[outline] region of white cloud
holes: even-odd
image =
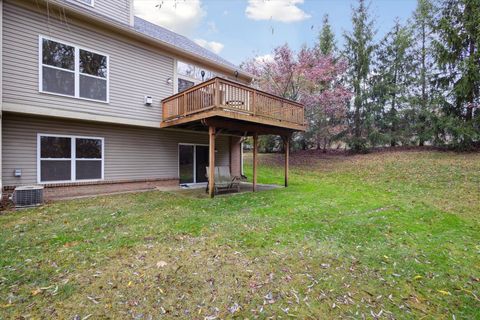
[[[272,54],[267,54],[263,55],[257,56],[255,58],[255,62],[259,64],[265,64],[263,63],[273,62],[274,58]]]
[[[187,36],[192,34],[193,32],[199,25],[206,13],[202,7],[201,0],[134,0],[134,4],[135,14],[141,18],[176,32]]]
[[[283,22],[295,22],[304,20],[312,17],[298,7],[299,4],[303,4],[304,0],[248,0],[248,5],[245,12],[248,18],[255,20],[270,20],[270,19]]]
[[[202,39],[195,39],[194,41],[199,45],[217,54],[221,52],[224,47],[225,46],[221,43],[213,41],[209,41]]]

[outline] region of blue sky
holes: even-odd
[[[148,20],[185,35],[222,56],[233,63],[238,64],[250,57],[267,55],[277,46],[287,43],[294,49],[298,49],[304,44],[311,45],[316,41],[324,14],[329,14],[331,24],[336,36],[337,44],[341,47],[343,43],[343,32],[351,30],[350,18],[352,5],[356,5],[357,0],[135,0],[136,14]],[[372,14],[376,18],[377,38],[381,38],[392,26],[396,16],[404,23],[410,17],[416,6],[416,0],[372,0],[370,5]]]

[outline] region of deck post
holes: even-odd
[[[214,198],[215,172],[215,127],[211,126],[209,126],[209,179],[208,177],[209,194],[210,198]]]
[[[253,138],[253,192],[257,191],[256,190],[257,182],[257,175],[258,153],[258,134],[256,133],[254,133]]]
[[[285,179],[284,184],[286,188],[288,186],[289,168],[289,151],[290,145],[289,140],[290,142],[290,138],[289,136],[285,136],[283,140],[284,140],[285,162]]]

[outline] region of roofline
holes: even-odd
[[[126,36],[146,44],[152,47],[157,47],[175,55],[198,62],[224,72],[233,74],[236,70],[240,77],[248,81],[255,79],[255,76],[239,68],[233,68],[197,54],[192,53],[158,39],[145,34],[136,30],[132,26],[111,20],[108,20],[97,14],[92,14],[84,9],[78,8],[73,4],[48,0],[39,0],[34,2],[37,9],[41,6],[45,9],[62,9],[65,15],[69,14],[73,18],[85,21],[92,25],[96,25],[106,29]],[[28,7],[32,7],[32,2],[27,0],[15,2],[15,3]]]

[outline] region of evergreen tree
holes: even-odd
[[[381,128],[384,133],[388,135],[389,142],[391,146],[397,146],[400,140],[404,144],[410,142],[411,134],[412,113],[410,107],[410,99],[411,87],[414,80],[413,76],[415,68],[410,49],[412,45],[412,36],[409,29],[400,25],[398,18],[392,30],[387,33],[381,42],[376,53],[376,59],[374,71],[374,80],[373,100],[377,102],[377,106],[376,110],[380,110],[383,116],[376,125]]]
[[[369,77],[372,54],[375,48],[374,41],[374,20],[369,16],[368,7],[365,3],[365,0],[359,0],[358,8],[352,8],[352,17],[353,31],[345,34],[345,47],[344,54],[347,59],[349,66],[349,81],[354,93],[352,116],[351,123],[352,131],[349,143],[351,148],[355,151],[363,151],[366,147],[366,141],[364,135],[364,120],[369,118],[369,114],[364,113],[368,97],[367,92],[367,82]]]
[[[418,0],[416,9],[413,15],[414,51],[413,59],[417,65],[416,73],[415,94],[412,104],[415,109],[415,115],[414,124],[417,138],[421,147],[425,142],[432,138],[432,127],[434,112],[435,89],[432,85],[434,75],[435,63],[432,54],[432,47],[431,45],[433,33],[432,27],[433,19],[433,5],[430,0]]]
[[[322,24],[322,28],[320,32],[318,46],[320,54],[325,55],[329,55],[333,54],[336,50],[335,36],[332,30],[329,21],[329,17],[327,13],[326,15],[324,15]]]
[[[450,128],[454,143],[458,143],[463,147],[468,147],[474,141],[480,138],[478,107],[480,102],[480,30],[479,26],[480,16],[480,0],[442,0],[440,14],[435,24],[435,29],[437,33],[437,38],[434,42],[437,60],[442,72],[439,83],[444,85],[451,99],[445,114],[461,120],[455,128]]]

